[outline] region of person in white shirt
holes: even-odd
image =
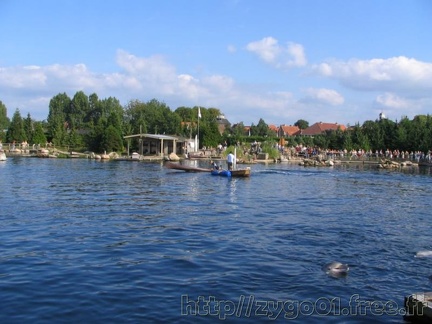
[[[228,170],[232,170],[233,169],[233,165],[235,157],[234,154],[230,153],[227,156],[227,160]]]

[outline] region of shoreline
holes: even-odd
[[[66,159],[71,158],[75,159],[78,158],[102,160],[119,161],[147,162],[174,161],[209,161],[213,160],[218,161],[224,161],[225,159],[219,156],[207,156],[187,158],[183,157],[178,157],[178,159],[170,159],[169,156],[151,155],[142,155],[138,158],[134,158],[125,156],[120,156],[116,153],[96,155],[91,152],[80,153],[76,152],[68,152],[57,150],[39,149],[41,150],[21,150],[14,152],[7,150],[3,150],[7,158],[14,157],[45,158],[61,158]],[[432,162],[414,162],[410,160],[395,159],[389,160],[381,158],[358,158],[354,159],[348,158],[337,158],[321,159],[322,164],[306,165],[305,161],[319,161],[315,158],[292,157],[284,160],[276,159],[256,159],[249,161],[239,161],[237,164],[251,165],[256,164],[293,164],[304,165],[305,167],[312,166],[322,167],[323,166],[329,167],[333,165],[349,164],[368,165],[373,165],[380,166],[385,161],[394,165],[392,166],[409,167],[426,166],[432,167]],[[330,165],[325,163],[330,161]]]

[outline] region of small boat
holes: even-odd
[[[212,170],[211,173],[213,175],[225,176],[230,177],[250,177],[251,173],[251,171],[250,167],[248,167],[245,169],[225,170]]]
[[[180,170],[188,172],[209,172],[213,175],[217,175],[229,177],[229,176],[234,177],[250,177],[251,173],[251,171],[250,167],[248,167],[244,169],[238,169],[227,171],[229,170],[219,170],[208,168],[201,168],[192,166],[184,165],[179,163],[169,162],[165,162],[165,167],[169,169]]]
[[[244,169],[239,169],[231,170],[231,176],[234,177],[250,177],[251,173],[251,171],[250,167],[248,167]]]
[[[6,161],[7,160],[6,153],[5,155],[4,151],[0,151],[0,161]]]
[[[169,169],[182,170],[188,172],[211,172],[212,170],[213,169],[207,168],[202,168],[185,165],[179,164],[181,163],[166,162],[165,165],[165,167]]]
[[[217,170],[215,169],[211,171],[212,176],[213,175],[220,176],[231,177],[232,175],[231,171],[225,170]]]

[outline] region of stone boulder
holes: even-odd
[[[400,168],[400,163],[387,159],[382,159],[379,164],[378,167],[378,168],[383,169],[396,169]]]
[[[177,153],[176,155],[173,151],[173,153],[169,154],[169,160],[172,161],[179,161],[180,159],[177,155]]]

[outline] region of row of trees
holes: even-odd
[[[7,116],[7,110],[5,105],[0,101],[0,141],[15,142],[21,142],[26,141],[29,143],[46,143],[45,126],[43,122],[37,122],[31,119],[30,113],[27,116],[27,118],[23,119],[18,109],[15,112],[11,122]]]
[[[241,122],[235,125],[226,124],[224,133],[220,134],[218,126],[221,112],[218,108],[191,107],[180,107],[173,111],[165,104],[155,99],[145,102],[133,100],[123,107],[117,99],[112,97],[100,100],[95,93],[88,96],[80,90],[71,98],[65,93],[58,94],[50,100],[48,117],[46,121],[34,121],[29,114],[23,119],[18,108],[14,114],[12,120],[8,120],[6,106],[0,100],[0,139],[4,142],[21,142],[26,141],[30,144],[43,144],[51,141],[56,147],[68,147],[77,150],[89,150],[97,152],[108,151],[122,152],[126,144],[123,136],[141,133],[167,134],[193,138],[199,133],[201,146],[215,147],[220,143],[226,142],[230,145],[240,142],[245,143],[256,141],[273,143],[279,140],[275,133],[271,131],[263,119],[260,119],[257,125],[252,124],[245,133],[245,125]],[[411,120],[406,117],[397,122],[386,119],[365,122],[348,128],[346,131],[336,130],[312,137],[298,136],[285,138],[289,146],[300,144],[328,149],[353,149],[376,150],[397,149],[407,151],[421,151],[426,152],[432,149],[432,117],[428,115],[420,115]],[[309,123],[301,119],[294,124],[305,129]],[[132,142],[132,147],[138,144]]]
[[[320,136],[314,138],[314,145],[325,148],[354,150],[363,149],[366,151],[387,150],[421,151],[425,153],[432,149],[432,116],[428,115],[418,115],[411,120],[404,116],[399,122],[385,119],[364,122],[361,126],[357,124],[346,131],[332,131]]]
[[[362,125],[358,124],[348,127],[346,131],[339,130],[329,130],[322,134],[313,136],[290,136],[285,138],[285,142],[290,146],[301,145],[311,147],[317,147],[323,149],[342,150],[346,149],[349,151],[362,149],[366,151],[392,150],[415,151],[421,151],[425,153],[432,149],[432,116],[428,115],[418,115],[411,120],[406,117],[402,117],[401,121],[392,121],[388,119],[372,120],[365,121]],[[270,140],[274,142],[279,140],[261,118],[259,122],[256,126],[251,126],[249,134],[243,133],[244,125],[241,123],[229,129],[229,133],[224,135],[230,137],[232,142],[241,142],[245,140],[248,142]],[[294,124],[302,129],[307,128],[309,124],[306,120],[299,120]]]
[[[5,142],[15,142],[20,143],[25,141],[36,144],[43,144],[50,142],[57,147],[66,147],[78,150],[89,150],[97,152],[108,151],[123,151],[126,143],[123,137],[127,135],[142,133],[163,134],[177,135],[187,137],[195,137],[199,130],[200,141],[202,145],[216,147],[223,139],[218,129],[217,118],[221,113],[219,109],[198,107],[180,107],[173,111],[165,104],[154,99],[145,103],[137,100],[130,101],[124,108],[117,99],[112,97],[100,100],[96,94],[86,95],[81,90],[71,98],[65,93],[60,93],[51,99],[49,105],[49,112],[47,120],[41,122],[32,120],[30,115],[24,120],[21,116],[19,109],[16,110],[11,121],[6,116],[7,109],[0,101],[0,131],[0,139]],[[198,110],[201,116],[198,122]],[[138,144],[132,142],[132,147]]]

